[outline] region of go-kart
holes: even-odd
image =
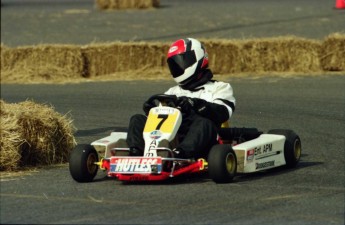
[[[300,137],[292,130],[276,129],[264,133],[254,128],[232,128],[224,126],[219,131],[217,143],[209,151],[205,158],[180,158],[175,156],[173,149],[178,142],[179,137],[178,130],[181,124],[183,114],[176,105],[177,97],[169,95],[152,95],[148,101],[158,105],[150,109],[144,129],[143,134],[145,145],[143,156],[130,156],[130,150],[126,144],[125,140],[127,136],[127,132],[113,132],[108,136],[88,144],[77,145],[70,155],[69,166],[70,173],[73,179],[78,182],[91,182],[96,176],[98,169],[104,170],[108,177],[116,178],[121,181],[160,181],[185,174],[200,173],[207,173],[212,180],[217,183],[230,183],[237,174],[251,173],[283,166],[294,167],[300,159],[302,150]]]

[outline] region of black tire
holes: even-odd
[[[83,145],[77,145],[75,149],[72,152],[70,156],[69,163],[69,167],[70,173],[73,179],[78,182],[90,182],[93,180],[97,173],[98,169],[98,165],[94,164],[99,161],[98,160],[98,155],[95,149],[92,145],[85,144]]]
[[[219,145],[214,145],[211,149],[208,156],[208,172],[210,177],[214,182],[219,183],[226,183],[231,182],[236,174],[237,170],[237,160],[236,155],[234,151],[230,145],[225,145],[217,144]]]
[[[288,168],[292,168],[296,166],[300,159],[302,150],[301,141],[299,137],[294,131],[290,130],[279,129],[276,129],[268,131],[268,134],[272,134],[283,135],[287,138],[286,139],[284,146],[284,155],[286,162],[286,167]]]

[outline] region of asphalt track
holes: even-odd
[[[295,130],[302,138],[303,152],[301,161],[297,168],[289,170],[277,169],[261,173],[237,177],[233,183],[217,185],[206,177],[188,177],[164,183],[150,184],[126,184],[110,179],[104,179],[100,173],[94,183],[80,184],[71,179],[67,165],[41,168],[20,176],[1,177],[0,212],[0,223],[25,224],[261,224],[344,224],[345,162],[344,156],[345,104],[345,76],[306,76],[292,78],[268,77],[255,79],[247,78],[230,78],[237,100],[237,108],[232,121],[234,127],[256,127],[264,131],[275,128],[286,128]],[[131,10],[116,12],[101,12],[94,8],[93,0],[2,0],[1,13],[1,42],[9,46],[17,46],[56,43],[67,44],[84,44],[119,40],[172,41],[183,36],[191,36],[199,38],[243,38],[294,35],[309,38],[321,39],[331,33],[344,31],[345,11],[333,9],[335,2],[322,0],[243,0],[239,1],[212,0],[161,0],[161,8],[143,11]],[[174,83],[167,81],[119,81],[58,85],[17,85],[1,84],[1,98],[8,102],[18,102],[31,99],[37,102],[52,104],[59,113],[70,113],[78,130],[75,135],[79,143],[88,143],[109,134],[114,129],[127,126],[130,115],[140,112],[142,103],[151,94],[162,92]]]
[[[1,42],[8,46],[14,46],[44,44],[72,44],[83,45],[94,43],[112,42],[117,40],[126,41],[165,41],[172,42],[182,37],[207,38],[218,38],[233,39],[271,37],[290,35],[314,39],[322,39],[331,33],[340,32],[345,32],[345,10],[334,10],[336,0],[219,0],[162,0],[160,9],[142,10],[129,10],[106,12],[102,12],[95,7],[94,0],[2,0],[1,15]]]
[[[39,169],[26,175],[1,178],[1,223],[86,224],[106,223],[117,224],[311,224],[344,224],[344,164],[345,93],[344,88],[345,76],[300,76],[295,78],[268,77],[264,78],[230,78],[238,102],[232,125],[238,127],[256,127],[264,131],[275,128],[286,128],[295,130],[302,138],[303,152],[301,161],[295,169],[277,169],[257,174],[238,176],[232,184],[216,184],[207,177],[187,177],[157,184],[145,183],[126,184],[112,179],[104,179],[101,172],[95,182],[83,184],[73,181],[69,174],[67,165]],[[109,134],[114,129],[126,126],[131,114],[141,112],[142,102],[153,93],[160,93],[174,83],[167,81],[156,82],[144,81],[120,81],[58,85],[1,85],[1,97],[7,102],[17,102],[29,99],[42,103],[52,104],[61,114],[70,113],[78,130],[76,136],[79,143],[87,143]]]

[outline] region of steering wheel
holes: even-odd
[[[146,101],[153,104],[157,106],[158,104],[157,105],[156,101],[163,103],[164,103],[168,106],[172,107],[176,107],[177,101],[177,96],[175,95],[157,94],[153,95]]]

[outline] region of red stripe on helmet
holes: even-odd
[[[206,68],[208,65],[208,59],[207,54],[203,59],[203,61],[201,67],[202,68]]]
[[[185,42],[183,39],[179,39],[181,40],[178,40],[171,45],[169,49],[167,57],[169,58],[175,55],[183,53],[186,51],[186,47]]]

